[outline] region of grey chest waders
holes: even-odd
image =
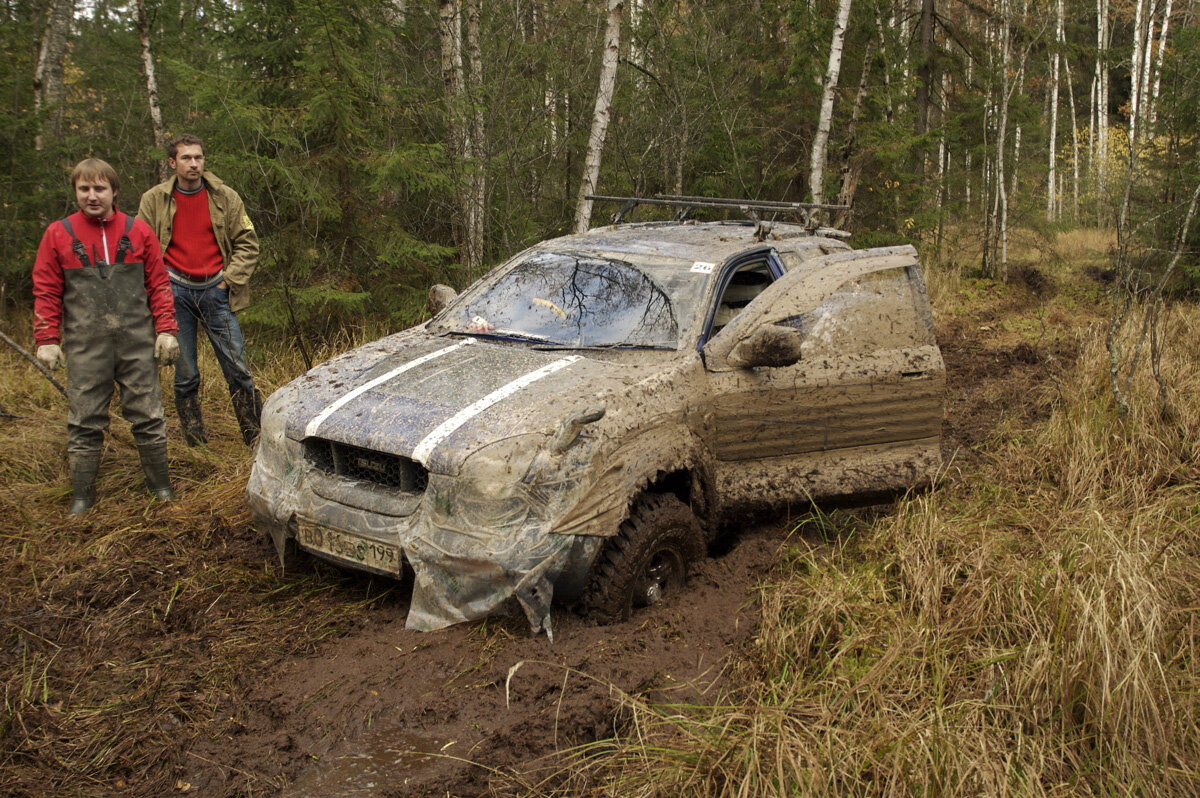
[[[68,448],[74,497],[70,512],[82,513],[95,501],[94,486],[114,382],[119,386],[122,413],[131,426],[150,490],[162,498],[172,498],[167,471],[166,438],[159,378],[154,358],[155,329],[146,291],[144,263],[124,260],[133,247],[128,236],[134,219],[127,216],[114,263],[106,263],[107,253],[89,255],[66,219],[61,222],[73,240],[73,249],[81,267],[63,269],[63,347],[67,365],[69,409],[68,420]]]

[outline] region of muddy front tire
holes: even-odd
[[[704,539],[700,524],[694,513],[675,496],[668,494],[645,494],[636,501],[627,520],[621,525],[616,535],[608,541],[594,565],[584,597],[585,609],[590,616],[604,624],[628,619],[635,608],[654,604],[683,587],[689,564],[704,554]]]

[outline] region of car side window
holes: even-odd
[[[741,266],[731,276],[718,301],[711,328],[710,337],[714,336],[731,321],[752,301],[775,280],[767,261],[754,261]]]
[[[896,268],[867,274],[843,284],[820,305],[808,312],[778,322],[801,330],[804,336],[802,351],[804,358],[838,355],[868,354],[880,350],[932,345],[934,340],[932,331],[918,312],[915,294],[908,268]]]

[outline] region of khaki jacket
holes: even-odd
[[[211,172],[205,171],[202,176],[208,190],[210,216],[215,236],[224,260],[224,279],[228,286],[230,307],[234,312],[244,309],[250,301],[248,284],[256,266],[259,250],[257,234],[239,195]],[[170,179],[151,188],[142,195],[137,216],[149,224],[160,241],[164,254],[169,246],[176,205],[173,197],[177,176],[173,175]]]

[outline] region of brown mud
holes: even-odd
[[[797,525],[803,518],[778,517],[732,532],[714,556],[697,565],[683,593],[620,624],[599,627],[558,606],[552,616],[554,639],[531,637],[523,615],[428,632],[406,631],[407,586],[311,563],[279,578],[271,568],[271,544],[251,528],[241,498],[244,468],[223,488],[201,492],[213,465],[194,458],[174,468],[186,500],[171,506],[145,506],[143,531],[120,538],[121,522],[101,509],[84,522],[64,522],[61,533],[81,543],[87,558],[57,567],[35,558],[10,560],[4,578],[13,586],[37,568],[37,595],[0,597],[9,667],[0,724],[0,794],[96,794],[473,796],[519,794],[553,776],[561,750],[609,736],[622,717],[623,694],[658,702],[706,702],[719,690],[730,656],[752,643],[758,612],[755,592],[779,561],[782,547],[828,545],[822,534],[845,534],[870,509],[834,513],[835,528]],[[1074,345],[1061,335],[1033,345],[1003,334],[992,321],[959,317],[939,319],[938,336],[947,365],[945,452],[953,464],[984,457],[990,443],[1048,415],[1055,375],[1074,358]],[[58,466],[31,461],[32,479],[46,481]],[[131,454],[118,447],[116,468],[137,473]],[[102,478],[102,493],[122,488],[109,476]],[[128,557],[113,567],[112,550],[121,546]],[[53,445],[50,434],[25,446]]]

